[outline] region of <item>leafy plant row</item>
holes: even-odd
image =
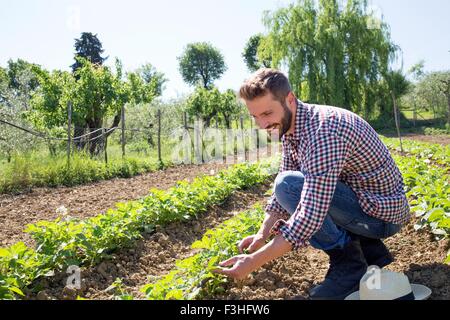
[[[422,229],[428,227],[438,240],[444,238],[450,238],[450,175],[447,168],[436,166],[431,166],[420,159],[413,157],[403,157],[394,155],[394,158],[402,173],[407,190],[406,194],[409,200],[411,210],[419,219],[415,226],[416,230]],[[450,250],[445,261],[450,263]]]
[[[249,235],[256,233],[264,217],[264,211],[260,205],[251,210],[243,212],[224,222],[217,227],[206,232],[201,240],[197,241],[192,244],[192,249],[201,251],[189,258],[176,261],[176,268],[155,283],[147,284],[140,290],[145,293],[148,299],[154,300],[185,299],[203,298],[213,294],[219,293],[224,291],[224,284],[228,281],[225,277],[212,272],[217,266],[219,262],[237,254],[237,249],[236,242]]]
[[[427,164],[432,161],[437,164],[449,167],[450,165],[450,145],[445,146],[438,144],[432,144],[418,141],[403,139],[402,144],[404,151],[410,154],[415,156],[423,161]],[[399,152],[401,151],[399,139],[395,138],[388,138],[380,136],[380,137],[383,142],[388,148]]]
[[[246,236],[255,232],[260,224],[263,213],[261,207],[252,211],[243,213],[225,222],[215,229],[207,231],[202,239],[192,245],[192,249],[200,249],[200,252],[189,258],[177,261],[176,266],[170,273],[154,283],[148,284],[141,289],[149,299],[186,299],[203,298],[222,291],[227,280],[222,276],[212,273],[213,269],[217,267],[218,262],[226,259],[236,254],[237,250],[236,242]],[[449,197],[450,193],[449,176],[444,168],[437,166],[432,166],[415,157],[405,157],[394,155],[395,160],[404,177],[407,194],[412,210],[420,220],[415,226],[416,230],[429,226],[438,239],[449,237],[450,225],[450,202]],[[450,263],[450,251],[446,261]]]
[[[21,290],[39,277],[50,274],[54,270],[62,270],[70,265],[93,264],[106,257],[115,249],[131,245],[144,232],[151,232],[155,226],[194,218],[206,211],[211,206],[223,202],[233,191],[255,185],[264,181],[272,174],[275,167],[270,160],[257,164],[239,164],[220,172],[215,176],[202,176],[194,179],[192,183],[181,181],[175,186],[165,191],[155,189],[151,189],[149,195],[139,200],[116,204],[116,208],[91,218],[82,220],[67,216],[58,218],[54,221],[43,221],[27,226],[26,232],[30,233],[36,242],[36,249],[29,248],[25,244],[20,242],[9,247],[0,249],[0,298],[13,299],[17,294],[23,295]]]

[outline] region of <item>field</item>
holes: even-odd
[[[290,253],[256,271],[247,280],[231,281],[210,272],[217,262],[236,253],[235,242],[257,230],[263,215],[261,208],[270,194],[277,167],[278,158],[269,158],[258,164],[231,165],[219,164],[189,165],[167,168],[127,179],[115,179],[76,187],[50,188],[39,188],[20,195],[2,195],[0,210],[1,223],[0,250],[0,298],[45,299],[298,299],[307,299],[308,289],[322,281],[328,267],[327,255],[312,248]],[[388,269],[404,272],[414,282],[426,285],[433,290],[431,300],[450,299],[449,233],[450,223],[449,146],[409,140],[403,140],[404,154],[400,154],[399,141],[393,138],[383,138],[403,174],[413,215],[412,221],[397,234],[385,242],[396,258]],[[74,265],[80,266],[80,289],[67,287],[67,268]],[[29,224],[26,234],[21,231]]]

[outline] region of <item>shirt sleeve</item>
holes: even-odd
[[[275,215],[279,219],[284,217],[289,216],[289,213],[280,205],[275,196],[275,192],[273,191],[271,196],[267,202],[265,208],[265,212],[271,215]],[[286,171],[295,170],[299,170],[295,165],[289,156],[291,147],[289,143],[285,140],[283,140],[282,154],[280,167],[278,173]]]
[[[340,174],[343,168],[347,154],[347,146],[338,136],[327,134],[316,138],[306,152],[303,171],[304,177],[304,181],[300,201],[294,214],[286,221],[282,220],[278,220],[271,229],[271,233],[276,235],[280,234],[293,245],[293,250],[297,250],[307,245],[309,239],[320,229],[327,214],[335,189]]]

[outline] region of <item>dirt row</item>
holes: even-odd
[[[124,290],[138,299],[145,298],[139,289],[144,285],[159,276],[163,276],[175,266],[175,261],[192,255],[191,244],[202,237],[206,230],[213,228],[222,222],[229,219],[236,214],[250,208],[264,198],[264,194],[270,187],[270,183],[255,186],[245,191],[235,191],[222,205],[212,207],[207,214],[195,220],[182,223],[174,223],[164,228],[158,229],[153,234],[147,234],[131,248],[121,250],[112,255],[111,259],[93,267],[82,269],[81,274],[81,290],[72,290],[66,287],[68,276],[65,272],[57,274],[53,277],[39,281],[34,285],[41,290],[37,292],[27,292],[27,299],[75,299],[78,295],[90,299],[113,299],[117,291],[112,288],[108,289],[117,277],[122,280]]]
[[[31,192],[18,195],[0,194],[0,247],[4,247],[23,240],[28,245],[34,244],[29,235],[22,232],[27,224],[34,223],[41,220],[52,220],[58,217],[56,209],[62,206],[67,207],[69,216],[82,218],[94,216],[101,213],[105,213],[109,208],[113,208],[117,202],[121,202],[138,199],[148,194],[150,188],[166,189],[174,185],[179,180],[185,179],[189,181],[202,174],[214,174],[228,166],[224,164],[205,164],[201,165],[182,165],[152,172],[126,179],[120,178],[74,187],[44,188],[35,188]]]
[[[275,261],[267,264],[244,281],[235,281],[231,282],[226,293],[215,297],[215,299],[229,300],[253,300],[257,299],[268,300],[286,299],[303,300],[308,299],[308,291],[323,280],[328,269],[328,257],[321,251],[309,247],[298,252],[291,252]],[[393,271],[405,273],[411,282],[426,285],[432,290],[431,300],[450,300],[450,266],[443,263],[450,245],[446,240],[438,242],[432,240],[428,232],[415,232],[412,221],[397,234],[384,241],[394,256],[395,261],[385,268]]]
[[[28,299],[75,299],[78,295],[90,299],[114,299],[118,292],[110,286],[116,278],[122,279],[124,292],[132,294],[136,300],[146,298],[139,290],[143,285],[169,272],[174,266],[175,260],[185,258],[193,254],[190,244],[201,237],[205,231],[257,202],[264,203],[267,199],[265,192],[271,187],[266,184],[243,192],[237,192],[221,206],[214,207],[209,213],[200,219],[183,224],[177,223],[146,236],[133,249],[125,249],[113,255],[113,259],[94,267],[83,270],[81,274],[82,282],[82,290],[74,291],[65,287],[67,275],[62,273],[53,278],[41,282],[42,290],[37,294],[29,294]],[[263,300],[290,299],[303,300],[308,298],[308,291],[314,286],[322,281],[328,268],[328,259],[324,252],[309,247],[296,252],[291,252],[275,261],[268,263],[259,270],[251,274],[247,280],[241,281],[229,280],[225,294],[209,297],[214,299]],[[450,244],[449,241],[434,241],[428,232],[416,232],[413,220],[397,234],[384,241],[395,257],[395,262],[388,266],[387,269],[405,273],[413,283],[423,284],[432,289],[433,293],[430,299],[439,300],[450,300],[450,266],[443,263]]]

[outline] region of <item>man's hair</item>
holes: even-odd
[[[291,87],[287,78],[283,73],[278,70],[269,68],[262,68],[252,74],[250,78],[245,81],[241,87],[239,93],[241,98],[245,100],[252,100],[258,97],[262,97],[269,93],[273,95],[274,99],[284,104],[285,99],[291,90]]]

